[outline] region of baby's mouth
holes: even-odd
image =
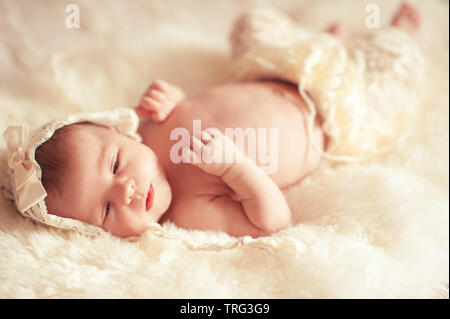
[[[149,191],[147,195],[146,202],[146,210],[148,211],[152,206],[153,205],[154,193],[153,185],[151,183]]]

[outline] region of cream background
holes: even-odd
[[[76,234],[46,228],[23,218],[0,195],[0,297],[7,298],[232,298],[412,298],[448,296],[449,138],[449,92],[448,1],[415,1],[423,16],[423,28],[417,38],[429,62],[421,122],[414,134],[387,157],[369,165],[349,165],[334,169],[325,166],[301,184],[293,186],[286,194],[297,222],[295,226],[263,239],[234,239],[224,234],[190,232],[168,224],[162,228],[169,237],[147,232],[136,241],[126,241],[107,235],[92,239]],[[26,1],[0,0],[0,131],[4,130],[8,113],[33,127],[71,112],[100,110],[135,105],[146,86],[155,78],[162,78],[185,88],[190,96],[208,87],[231,80],[227,35],[233,19],[241,12],[253,6],[271,3],[308,27],[323,28],[333,20],[341,19],[357,31],[364,28],[366,3],[379,3],[382,26],[387,24],[400,1],[287,1],[99,1]],[[65,24],[65,6],[76,2],[80,7],[80,29],[66,29]],[[0,178],[4,176],[5,147],[2,143],[0,154]]]

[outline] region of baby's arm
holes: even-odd
[[[286,201],[281,191],[272,179],[268,176],[254,163],[247,157],[241,153],[233,142],[217,130],[204,130],[200,139],[192,136],[192,143],[188,159],[207,173],[221,177],[224,182],[232,189],[239,198],[243,209],[246,215],[252,224],[264,232],[269,233],[275,232],[288,226],[291,222],[291,213]],[[217,159],[221,155],[222,162],[217,160],[210,163],[203,161],[200,162],[202,153],[210,156],[209,159]],[[233,153],[235,161],[227,163],[224,159],[224,155]]]
[[[168,117],[179,102],[183,101],[186,95],[182,89],[176,86],[161,80],[155,80],[149,87],[141,99],[140,103],[134,109],[139,117],[149,117],[156,122],[162,122]]]
[[[275,232],[288,226],[291,222],[291,213],[286,201],[279,188],[272,179],[265,174],[257,165],[249,161],[244,163],[235,163],[221,176],[222,180],[231,188],[240,199],[241,203],[246,215],[252,223],[260,229],[269,233]]]

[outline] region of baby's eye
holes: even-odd
[[[119,162],[118,157],[117,155],[113,169],[113,174],[115,174],[119,166]]]

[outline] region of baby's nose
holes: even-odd
[[[128,179],[122,183],[121,188],[122,186],[121,195],[121,200],[123,204],[128,205],[131,203],[134,198],[136,194],[136,184],[135,180],[131,178],[132,179]]]

